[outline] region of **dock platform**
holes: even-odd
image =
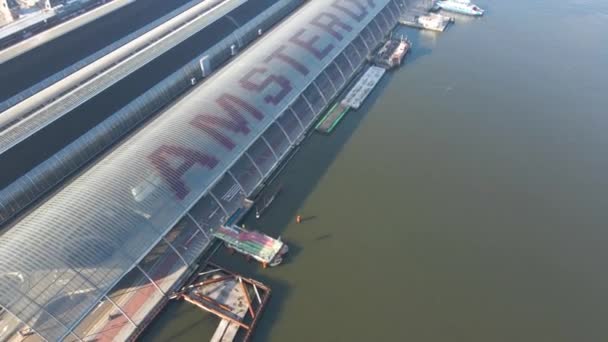
[[[361,77],[349,92],[341,103],[342,106],[357,110],[360,106],[379,82],[386,72],[387,71],[383,68],[375,66],[370,66]]]
[[[338,102],[333,106],[321,120],[317,126],[316,125],[316,130],[322,133],[328,134],[332,132],[337,125],[348,112],[350,108],[348,106],[344,106],[342,103]]]
[[[201,271],[194,275],[180,291],[173,298],[184,300],[203,310],[218,316],[221,320],[211,339],[212,342],[230,342],[235,340],[248,341],[252,334],[259,318],[270,296],[271,291],[269,287],[255,280],[246,278],[226,270],[216,264],[208,263]],[[244,334],[239,334],[240,330]]]

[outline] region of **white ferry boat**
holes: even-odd
[[[437,1],[436,6],[444,10],[457,13],[476,16],[480,16],[484,14],[484,10],[466,0],[448,0],[444,1]]]

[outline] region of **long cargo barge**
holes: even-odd
[[[369,66],[342,100],[341,100],[328,110],[326,115],[321,119],[315,128],[318,131],[325,134],[331,133],[338,124],[346,115],[351,109],[357,110],[376,86],[386,72],[386,69],[375,66]]]
[[[342,119],[346,115],[350,109],[348,106],[344,106],[340,101],[334,105],[320,121],[316,127],[316,130],[322,133],[328,134],[332,132],[333,130]]]
[[[361,77],[349,92],[341,103],[344,106],[355,109],[358,109],[371,92],[376,86],[386,72],[386,69],[375,66],[370,66]]]

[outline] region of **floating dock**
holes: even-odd
[[[444,16],[436,13],[422,14],[409,13],[400,17],[399,22],[402,25],[421,29],[425,29],[434,31],[443,32],[447,27],[451,23],[456,20],[452,17]]]
[[[252,258],[262,263],[263,267],[276,266],[280,264],[283,260],[283,256],[287,253],[288,249],[287,245],[279,239],[275,239],[257,231],[250,231],[234,226],[230,227],[222,226],[214,232],[214,236],[225,243],[229,250],[238,252],[244,255],[248,258]]]
[[[341,103],[342,106],[349,108],[358,109],[371,92],[382,78],[386,71],[384,68],[374,66],[370,66],[361,77],[349,92]]]
[[[321,120],[317,126],[316,125],[316,130],[322,133],[328,134],[332,132],[337,125],[348,112],[350,108],[348,106],[344,106],[342,103],[338,102],[333,106]]]
[[[174,298],[184,300],[203,310],[218,316],[221,320],[211,340],[213,342],[230,342],[235,340],[248,341],[251,336],[260,315],[265,307],[271,292],[269,287],[255,280],[246,278],[228,271],[217,265],[208,263],[201,271],[194,275],[180,291],[175,294]],[[238,335],[241,328],[245,335]]]

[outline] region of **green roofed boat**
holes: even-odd
[[[283,257],[288,251],[288,247],[284,242],[279,239],[275,239],[257,231],[250,231],[234,226],[230,227],[222,226],[214,232],[214,236],[224,242],[228,248],[252,258],[262,263],[264,267],[270,266],[273,267],[282,263]]]

